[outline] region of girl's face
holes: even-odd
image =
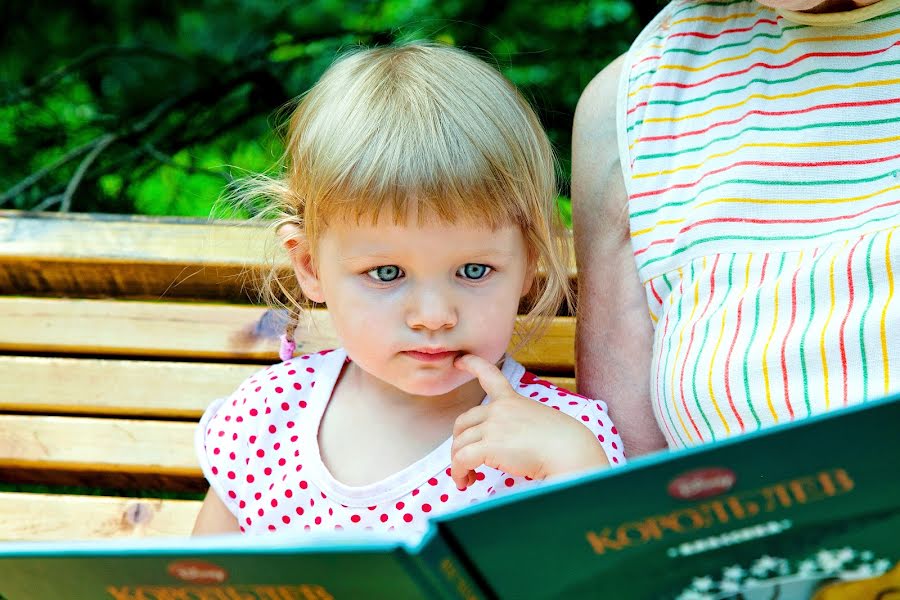
[[[806,11],[811,10],[828,3],[827,0],[758,0],[759,3],[773,8],[778,8],[787,10],[802,11]],[[877,3],[880,0],[856,0],[852,3],[859,7]]]
[[[330,225],[321,236],[308,282],[300,281],[311,300],[326,303],[337,332],[350,358],[364,371],[411,395],[443,395],[473,378],[452,366],[455,358],[465,353],[473,353],[493,363],[499,361],[511,340],[520,298],[529,290],[533,276],[524,237],[516,225],[493,230],[468,223],[450,225],[433,220],[418,226],[414,217],[399,226],[383,216],[377,223]]]

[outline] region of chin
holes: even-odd
[[[433,377],[435,378],[426,377],[414,379],[408,379],[398,383],[394,386],[408,394],[420,396],[439,396],[451,392],[465,383],[466,377],[451,376]]]

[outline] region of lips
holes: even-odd
[[[459,354],[458,352],[439,348],[438,349],[420,348],[420,349],[404,351],[403,354],[409,357],[422,362],[438,362],[454,358]]]

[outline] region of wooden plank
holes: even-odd
[[[0,211],[0,294],[67,295],[84,297],[199,298],[249,301],[248,284],[254,275],[267,270],[271,256],[275,256],[280,270],[286,275],[290,273],[283,255],[273,251],[274,237],[265,225],[236,221],[212,221],[203,219],[157,218],[111,215],[32,213],[17,211]],[[575,280],[574,253],[569,276]]]
[[[0,411],[55,414],[110,415],[142,417],[197,419],[214,398],[230,395],[244,379],[261,368],[259,364],[232,364],[68,358],[17,356],[0,356]]]
[[[141,473],[150,473],[175,476],[202,477],[192,446],[195,423],[102,418],[11,415],[0,415],[0,467],[39,470],[44,469],[66,471]]]
[[[102,539],[138,536],[189,536],[201,502],[189,500],[165,500],[149,498],[128,498],[5,492],[0,494],[0,540],[16,540],[41,541],[87,539]]]
[[[266,247],[274,241],[265,226],[234,222],[212,222],[201,219],[161,219],[107,215],[60,215],[53,213],[29,213],[18,211],[0,211],[0,294],[16,293],[93,296],[189,297],[247,299],[244,289],[248,275],[266,267]]]
[[[50,414],[107,415],[197,420],[212,399],[229,395],[247,377],[261,367],[256,364],[233,364],[42,357],[16,356],[0,356],[0,411]],[[548,377],[553,383],[574,391],[574,379],[566,377]]]
[[[244,332],[252,329],[264,311],[258,307],[213,304],[100,300],[38,299],[34,298],[2,297],[0,301],[0,351],[28,353],[112,355],[170,358],[245,360],[277,362],[277,338],[248,341]],[[516,359],[532,370],[571,374],[574,367],[574,317],[555,317],[543,336],[515,354]],[[340,345],[325,309],[309,311],[308,320],[297,331],[298,352],[311,352]]]

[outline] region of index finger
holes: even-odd
[[[473,354],[466,354],[454,360],[454,366],[459,369],[467,372],[476,377],[479,381],[483,390],[492,398],[511,392],[514,393],[511,386],[501,371],[493,364],[483,358]]]

